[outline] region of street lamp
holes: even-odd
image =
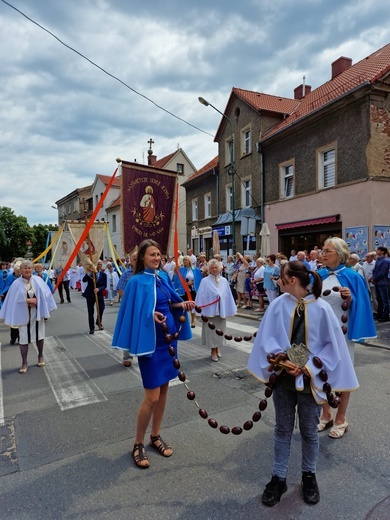
[[[213,105],[202,97],[198,97],[199,102],[205,106],[210,106],[225,118],[229,122],[231,134],[231,137],[229,145],[230,162],[230,166],[228,172],[231,177],[232,181],[232,197],[231,201],[232,211],[232,248],[233,256],[236,252],[235,233],[235,186],[234,177],[235,173],[234,162],[234,149],[233,147],[234,143],[234,139],[233,126],[231,121],[229,117],[218,109]]]
[[[52,208],[58,211],[59,219],[60,221],[61,217],[64,222],[66,219],[66,214],[60,210],[57,206],[51,205],[51,209]]]

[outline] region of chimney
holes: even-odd
[[[343,72],[349,69],[352,65],[352,59],[350,58],[344,57],[340,57],[335,61],[331,64],[332,70],[332,80]]]
[[[309,94],[311,93],[311,86],[309,85],[304,85],[302,82],[302,84],[295,88],[294,91],[294,99],[298,100],[303,98]]]

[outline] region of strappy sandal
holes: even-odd
[[[133,459],[137,467],[144,469],[148,468],[150,465],[150,463],[147,456],[145,451],[144,444],[142,443],[135,443],[132,452]],[[137,454],[135,453],[138,452]]]
[[[334,423],[333,420],[333,419],[328,420],[320,419],[320,421],[317,428],[318,428],[318,432],[322,432],[332,427]]]
[[[334,425],[330,430],[328,436],[333,439],[339,439],[343,437],[348,430],[348,424],[346,421],[343,423],[338,425]]]
[[[150,446],[154,448],[159,451],[160,454],[165,457],[169,457],[173,454],[172,449],[168,444],[163,441],[160,435],[156,435],[158,436],[150,436]],[[170,454],[166,454],[166,450],[167,451],[170,450]],[[160,442],[159,446],[158,444],[157,446],[156,442]]]

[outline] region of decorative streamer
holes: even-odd
[[[65,226],[65,222],[59,229],[56,234],[53,238],[50,244],[38,257],[33,260],[33,263],[35,263],[45,256],[52,248],[55,242],[59,239],[62,234],[63,231]]]
[[[63,269],[61,274],[57,281],[54,291],[55,291],[60,283],[67,272],[77,254],[81,247],[90,230],[109,191],[116,175],[118,168],[116,168],[111,178],[92,215],[90,220],[86,224],[85,229],[81,236],[68,260],[68,261]]]
[[[113,245],[109,230],[109,227],[107,223],[105,223],[105,227],[108,245],[109,246],[110,254],[113,260],[113,262],[116,268],[118,273],[121,273],[122,271],[119,267],[117,261],[117,253]]]
[[[179,186],[176,180],[176,195],[174,215],[174,243],[175,259],[177,270],[177,274],[184,288],[187,295],[189,301],[192,301],[191,293],[188,285],[181,273],[178,261],[178,188]]]

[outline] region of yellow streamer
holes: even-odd
[[[50,244],[43,253],[41,253],[38,257],[33,260],[33,263],[35,263],[45,256],[52,248],[54,244],[62,233],[64,229],[64,225],[66,224],[63,224],[59,229],[55,236],[53,238]]]

